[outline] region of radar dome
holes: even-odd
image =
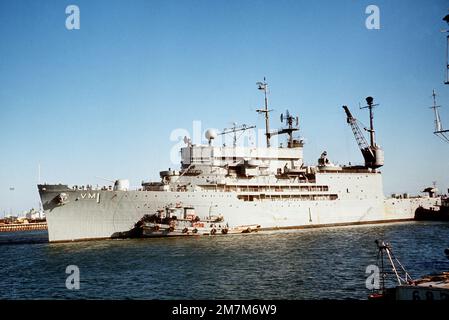
[[[217,132],[213,129],[209,129],[205,132],[205,136],[208,141],[213,140],[211,139],[216,139],[217,137]]]

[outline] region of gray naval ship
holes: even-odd
[[[128,180],[120,179],[109,187],[71,186],[60,184],[39,184],[38,189],[47,219],[49,241],[54,242],[118,237],[140,226],[145,236],[153,236],[215,234],[219,235],[260,230],[272,230],[394,222],[413,219],[417,207],[429,208],[439,205],[439,199],[428,195],[412,197],[405,195],[386,198],[383,193],[382,176],[379,169],[384,163],[383,150],[376,144],[373,122],[373,98],[367,97],[367,107],[370,114],[369,143],[364,136],[360,127],[348,108],[344,106],[347,121],[353,132],[364,159],[364,165],[338,166],[330,161],[326,152],[322,154],[315,165],[306,165],[303,160],[304,141],[298,137],[298,118],[288,113],[280,119],[286,126],[280,130],[270,131],[270,111],[268,107],[267,92],[268,86],[265,80],[256,84],[264,95],[264,106],[256,111],[264,115],[266,146],[251,147],[214,145],[214,141],[219,133],[213,130],[206,130],[207,144],[192,144],[189,139],[185,139],[185,147],[181,147],[181,165],[179,170],[160,171],[161,181],[145,182],[136,190],[130,189]],[[272,146],[271,142],[274,135],[287,137],[285,145]],[[234,125],[233,133],[250,128],[244,126],[237,130]]]

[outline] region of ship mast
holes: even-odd
[[[373,149],[375,146],[375,132],[373,124],[373,107],[378,106],[378,104],[373,104],[373,98],[370,96],[366,98],[366,100],[368,105],[364,107],[360,107],[360,109],[368,108],[369,109],[370,119],[370,129],[364,129],[370,133],[370,145]]]
[[[374,99],[370,96],[366,98],[366,100],[368,105],[359,109],[363,109],[368,108],[370,112],[370,129],[363,128],[370,133],[370,142],[369,146],[360,128],[357,123],[357,121],[352,115],[347,106],[342,106],[347,116],[347,122],[351,127],[357,143],[358,144],[365,161],[365,165],[367,168],[376,169],[384,165],[384,157],[383,150],[376,144],[375,139],[375,132],[373,124],[373,113],[372,108],[378,104],[373,104]]]
[[[285,121],[288,127],[270,133],[271,136],[276,135],[287,134],[288,136],[288,146],[289,148],[293,148],[295,144],[295,140],[293,138],[293,132],[294,132],[299,130],[298,125],[299,127],[299,117],[297,116],[295,117],[289,113],[288,109],[285,114],[281,114],[280,120],[283,122]],[[294,122],[296,122],[296,126],[294,126]]]
[[[435,129],[434,134],[439,137],[444,141],[449,143],[449,137],[447,134],[449,130],[444,130],[441,123],[440,116],[438,110],[441,106],[437,105],[436,100],[436,93],[434,89],[432,92],[433,104],[430,108],[434,110],[435,120]]]
[[[446,78],[444,84],[449,85],[449,35],[447,36],[446,53]],[[449,34],[449,31],[447,31],[448,32]]]
[[[269,127],[269,114],[272,110],[268,110],[268,101],[267,97],[268,83],[267,84],[266,79],[264,76],[264,80],[263,82],[259,82],[255,83],[258,85],[258,90],[262,90],[264,93],[264,109],[257,109],[256,112],[265,114],[265,124],[266,134],[265,132],[266,138],[266,143],[267,147],[270,147],[270,141],[271,135]]]
[[[444,84],[448,85],[449,83],[449,28],[445,30],[441,30],[441,32],[446,33],[448,34],[446,37],[446,60],[445,80]],[[449,14],[443,18],[443,21],[447,22],[449,25]]]
[[[385,284],[385,281],[388,274],[394,274],[396,278],[398,285],[404,285],[413,283],[413,279],[399,260],[394,254],[392,248],[390,244],[382,240],[374,240],[378,248],[377,263],[379,268],[380,264],[380,294],[384,296],[387,292]],[[389,262],[391,267],[391,272],[385,270],[385,262]]]
[[[436,93],[434,88],[432,92],[433,102],[433,106],[431,107],[430,108],[434,110],[435,120],[435,133],[442,130],[441,120],[440,119],[439,113],[437,109],[442,106],[440,106],[436,105]]]

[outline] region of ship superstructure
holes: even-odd
[[[417,207],[432,207],[440,200],[430,197],[411,197],[405,196],[386,199],[383,193],[381,172],[377,169],[383,165],[383,150],[375,143],[372,108],[375,106],[371,97],[366,98],[370,114],[370,144],[366,140],[355,119],[347,107],[343,107],[365,161],[364,165],[354,166],[341,166],[333,164],[324,150],[315,165],[305,165],[303,158],[304,141],[295,135],[299,132],[299,118],[287,112],[280,117],[286,127],[271,132],[267,93],[268,84],[264,81],[257,83],[258,89],[264,92],[264,107],[256,111],[265,115],[266,147],[237,146],[235,137],[232,146],[215,146],[214,141],[220,134],[242,132],[252,126],[233,127],[220,133],[210,129],[206,131],[207,144],[192,144],[189,139],[185,139],[186,146],[181,149],[181,165],[179,170],[160,171],[161,181],[143,182],[139,190],[130,190],[128,180],[116,180],[114,186],[100,188],[42,184],[38,186],[48,223],[49,241],[64,241],[115,237],[131,229],[143,217],[171,206],[193,207],[197,215],[206,221],[212,216],[222,216],[230,229],[250,225],[260,226],[260,230],[302,228],[400,221],[413,219]],[[287,143],[283,146],[273,146],[270,139],[276,135],[286,135]]]

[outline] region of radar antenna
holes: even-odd
[[[441,106],[437,105],[436,100],[436,95],[437,97],[435,90],[433,90],[432,93],[433,100],[433,104],[430,108],[434,110],[435,120],[435,129],[434,134],[440,138],[444,141],[449,143],[449,135],[447,134],[449,130],[444,130],[441,123],[440,116],[438,110]]]
[[[233,133],[233,146],[236,147],[237,143],[237,132],[241,131],[245,131],[251,129],[256,128],[256,126],[247,126],[246,124],[240,125],[242,126],[237,126],[237,123],[233,122],[233,127],[229,128],[225,128],[222,132],[218,133],[218,135],[223,135]]]
[[[299,127],[299,118],[300,117],[291,115],[289,111],[287,109],[285,115],[281,114],[280,118],[281,122],[286,124],[288,126],[285,128],[283,128],[275,132],[272,132],[271,135],[288,134],[288,146],[293,148],[294,144],[293,133],[294,132],[299,130],[298,125]]]

